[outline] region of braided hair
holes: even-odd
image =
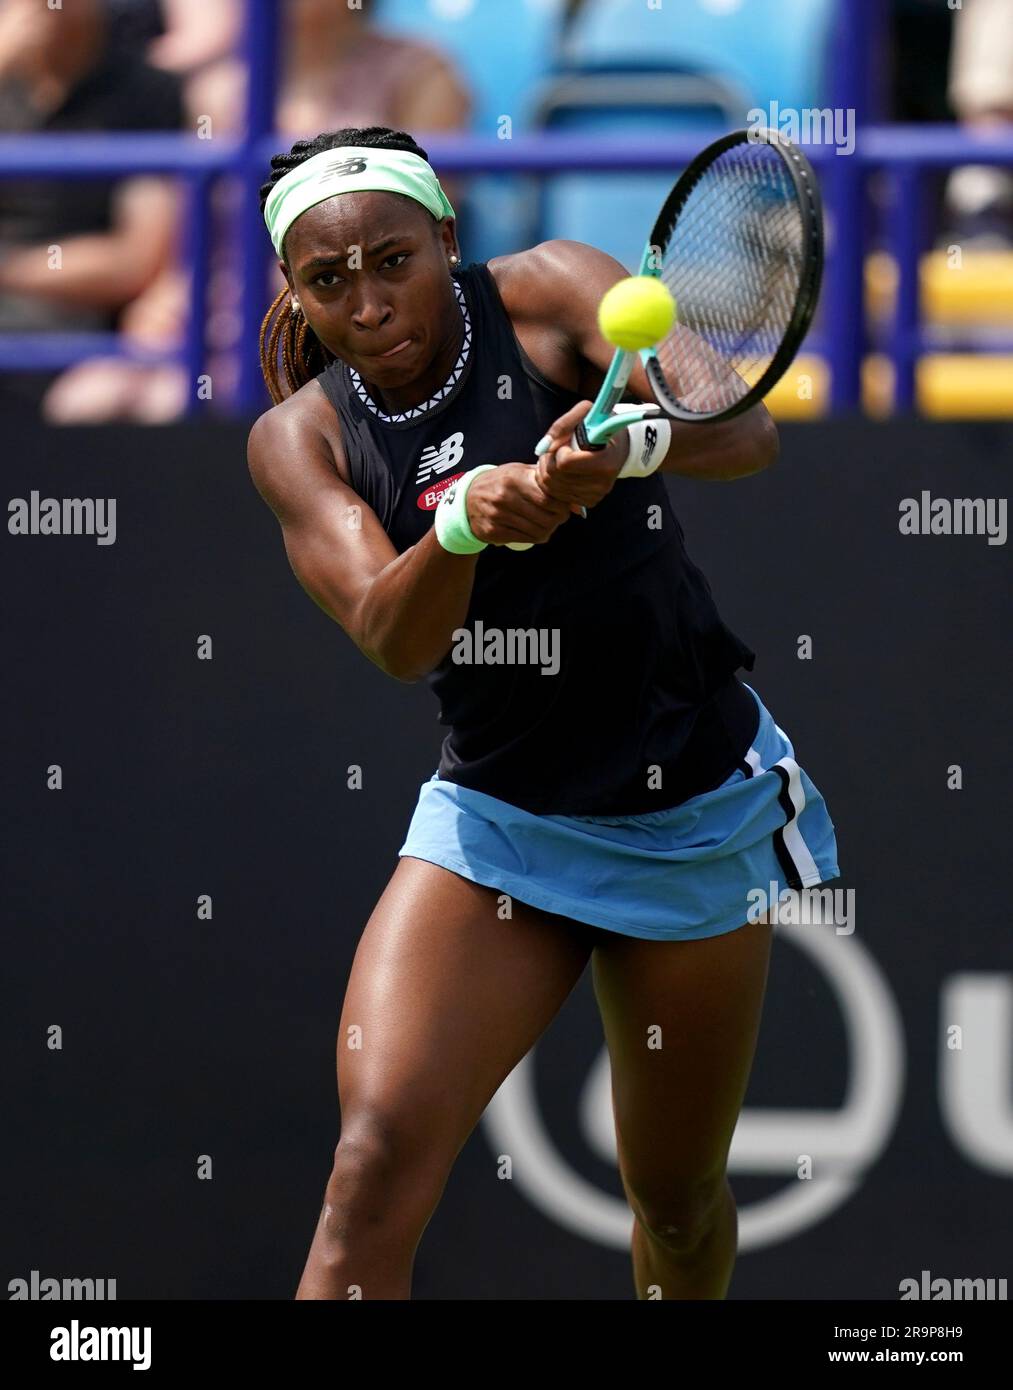
[[[293,312],[291,295],[287,285],[272,303],[261,325],[260,338],[260,356],[262,373],[273,402],[278,403],[320,373],[335,357],[316,336],[301,312]],[[313,139],[297,141],[288,153],[277,154],[271,158],[272,177],[260,187],[260,208],[263,213],[271,189],[283,177],[306,160],[325,151],[346,146],[367,146],[413,153],[428,161],[428,155],[408,133],[381,126],[346,128],[320,134]],[[278,372],[278,345],[287,389],[283,391]]]

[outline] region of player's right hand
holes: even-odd
[[[571,514],[579,510],[578,506],[549,497],[538,483],[534,466],[522,463],[506,463],[478,475],[468,487],[466,502],[469,523],[476,538],[498,546],[512,542],[544,543]]]

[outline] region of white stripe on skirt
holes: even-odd
[[[804,790],[801,783],[799,764],[792,758],[785,755],[774,765],[783,767],[788,776],[788,792],[793,808],[793,813],[781,830],[785,847],[795,866],[801,883],[820,881],[820,874],[813,857],[801,833],[798,822],[806,804]],[[753,777],[765,772],[760,755],[754,747],[749,747],[744,759],[751,769]],[[788,743],[787,735],[775,724],[775,728],[784,741]]]
[[[792,758],[787,756],[778,760],[777,766],[783,767],[788,774],[788,793],[794,809],[792,817],[787,821],[782,830],[785,847],[793,860],[802,883],[819,881],[820,875],[812,855],[802,836],[798,823],[799,818],[805,807],[805,796],[801,781],[799,764]]]

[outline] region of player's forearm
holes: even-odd
[[[669,449],[658,471],[711,481],[727,481],[759,472],[776,461],[779,449],[777,429],[765,406],[760,402],[741,415],[717,424],[671,422],[672,437]]]
[[[424,538],[384,568],[371,584],[360,611],[360,645],[380,668],[401,681],[414,682],[431,671],[440,663],[452,645],[454,631],[463,626],[470,603],[478,554],[451,554],[439,544],[434,528]]]
[[[0,260],[0,290],[35,296],[67,305],[114,309],[130,301],[144,288],[145,281],[113,239],[106,235],[81,235],[53,245],[36,245],[10,249]],[[61,253],[56,260],[54,246]]]

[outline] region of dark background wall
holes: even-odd
[[[116,497],[117,543],[99,547],[92,536],[4,536],[4,1177],[3,1276],[116,1277],[119,1298],[291,1298],[303,1265],[339,1129],[333,1050],[342,994],[358,936],[391,870],[421,782],[434,770],[441,731],[429,692],[383,678],[303,593],[288,568],[277,525],[247,478],[244,424],[53,431],[7,419],[6,496]],[[765,1116],[806,1126],[847,1104],[838,1162],[823,1143],[815,1187],[784,1171],[757,1171],[755,1140],[733,1146],[732,1178],[745,1235],[731,1298],[895,1298],[904,1276],[1009,1276],[1013,1099],[994,1084],[1013,1051],[1008,891],[1009,548],[978,536],[901,536],[897,508],[903,496],[1004,497],[1013,444],[1009,426],[852,423],[782,428],[782,460],[766,474],[727,485],[669,481],[692,555],[708,574],[724,618],[759,654],[749,677],[826,798],[837,828],[843,888],[855,890],[855,935],[825,938],[824,963],[791,931],[778,931],[758,1053],[740,1133]],[[500,1102],[467,1143],[417,1255],[415,1298],[632,1298],[628,1254],[567,1224],[554,1202],[496,1177],[495,1156],[512,1119]],[[621,1191],[614,1165],[582,1129],[581,1094],[603,1045],[587,973],[524,1067],[563,1171],[615,1204]],[[841,1013],[835,963],[866,992],[867,1017]],[[943,1033],[955,1021],[975,1031],[955,1065]],[[213,920],[197,920],[198,895],[213,895]],[[346,789],[348,765],[363,766],[363,790]],[[63,767],[63,790],[46,790],[49,765]],[[198,1155],[213,1158],[213,1181],[197,1180]],[[796,659],[800,633],[813,637],[813,660]],[[963,790],[947,790],[948,765],[962,766]],[[200,634],[213,638],[213,661],[196,659]],[[52,1024],[63,1029],[62,1051],[46,1047]]]

